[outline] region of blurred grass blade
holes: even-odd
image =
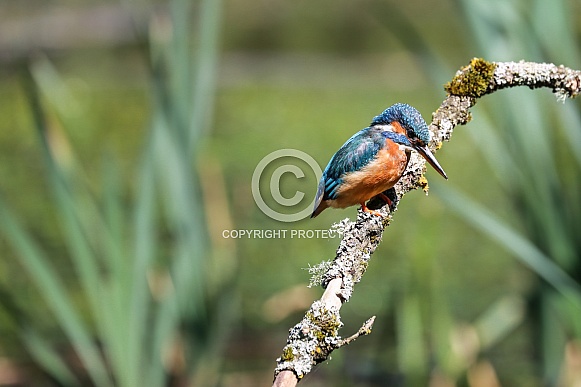
[[[482,349],[486,350],[491,348],[507,336],[520,324],[524,321],[526,309],[525,301],[522,297],[515,295],[508,295],[499,299],[480,316],[474,323],[479,335],[480,343]]]
[[[103,201],[104,227],[102,227],[99,241],[102,246],[105,253],[104,262],[110,272],[114,283],[127,286],[127,279],[130,274],[130,261],[127,257],[127,253],[123,249],[123,243],[125,236],[124,220],[126,215],[123,209],[121,194],[121,179],[118,169],[113,161],[115,158],[108,154],[103,161],[102,174],[104,178],[102,183],[104,200]]]
[[[111,332],[113,328],[107,318],[107,293],[103,291],[99,276],[99,269],[97,265],[96,258],[92,251],[79,218],[79,207],[75,206],[76,201],[71,192],[65,175],[60,168],[51,148],[49,130],[36,85],[30,73],[26,72],[24,80],[29,101],[34,118],[34,122],[39,138],[48,172],[48,179],[64,225],[64,235],[71,253],[72,261],[80,277],[82,286],[90,303],[94,317],[97,321],[97,327],[106,345],[111,341]],[[104,364],[98,364],[97,369],[104,369]],[[90,363],[85,365],[89,370],[92,366]],[[98,376],[103,377],[99,371]]]
[[[67,335],[86,368],[93,382],[98,386],[111,386],[104,364],[91,340],[90,333],[82,323],[79,317],[72,307],[73,303],[69,298],[56,273],[49,264],[49,260],[40,250],[21,227],[2,200],[0,200],[0,228],[19,256],[22,264],[31,276],[34,282],[47,303],[53,311],[60,325]]]
[[[52,347],[49,341],[41,337],[33,327],[35,322],[34,318],[19,305],[19,299],[12,292],[0,285],[0,308],[11,321],[12,325],[17,328],[18,334],[31,357],[48,373],[62,385],[78,385],[80,384],[61,357]]]
[[[449,69],[440,53],[432,47],[424,32],[419,29],[411,18],[400,8],[388,2],[377,2],[378,10],[371,15],[373,17],[387,29],[401,42],[403,47],[410,50],[417,57],[419,64],[425,69],[424,73],[429,79],[431,83],[439,87],[449,80],[450,73]],[[405,30],[405,34],[400,32]]]
[[[174,0],[170,4],[172,34],[168,50],[161,46],[152,48],[156,61],[154,65],[154,83],[157,93],[152,131],[155,156],[156,178],[159,182],[164,214],[173,237],[172,244],[171,263],[168,271],[172,291],[165,294],[157,309],[153,325],[151,356],[151,366],[148,371],[147,382],[154,386],[163,385],[168,370],[164,369],[162,355],[166,353],[179,328],[180,319],[195,319],[206,314],[203,300],[206,283],[205,278],[206,231],[197,173],[192,167],[192,161],[196,159],[197,146],[208,124],[213,105],[220,19],[221,1],[203,0],[199,3],[197,22],[199,28],[197,36],[198,51],[193,54],[192,49],[195,45],[190,31],[192,3],[184,0]],[[165,69],[169,74],[169,87],[164,87],[162,75]],[[152,43],[164,43],[161,39]]]
[[[483,154],[500,183],[506,189],[517,178],[522,179],[522,173],[515,164],[514,159],[508,149],[508,144],[504,140],[493,128],[493,118],[491,114],[484,112],[476,105],[475,111],[479,109],[477,122],[473,122],[474,128],[466,131],[475,144],[487,144],[487,146],[482,146],[478,147],[479,152]]]
[[[133,226],[134,233],[133,238],[133,253],[134,259],[132,273],[128,322],[127,328],[128,342],[127,354],[129,368],[126,373],[127,385],[146,385],[143,376],[149,372],[142,372],[153,364],[144,362],[149,360],[146,355],[151,343],[150,339],[146,337],[146,329],[148,325],[148,312],[150,308],[150,292],[147,281],[147,274],[157,250],[155,234],[155,201],[153,151],[153,137],[147,141],[139,173],[138,187],[136,193]]]
[[[124,377],[130,368],[131,359],[128,355],[128,343],[130,327],[130,315],[126,312],[130,309],[131,273],[131,258],[124,247],[125,233],[124,223],[125,214],[122,208],[121,189],[119,171],[114,162],[114,158],[110,156],[104,159],[103,172],[104,178],[103,185],[103,204],[99,214],[89,218],[85,217],[84,223],[88,223],[95,219],[100,227],[94,227],[93,238],[97,247],[96,254],[101,254],[104,271],[105,275],[101,276],[102,290],[101,301],[107,305],[101,306],[101,315],[103,340],[107,347],[106,354],[114,371],[119,386],[129,386]]]
[[[415,375],[416,378],[425,376],[428,373],[426,361],[425,345],[423,341],[424,335],[420,304],[417,295],[409,294],[404,296],[400,303],[396,315],[398,318],[397,323],[398,343],[397,347],[399,364],[401,368],[407,375],[411,376]]]
[[[543,358],[543,373],[544,379],[548,381],[546,385],[556,385],[563,367],[563,357],[566,343],[569,337],[569,333],[563,326],[568,322],[563,320],[564,315],[560,315],[556,307],[559,303],[555,303],[559,297],[555,292],[550,291],[546,291],[541,294],[539,308],[541,324],[541,335],[538,339],[543,343],[543,352],[540,354]],[[574,311],[568,306],[569,312],[576,312],[574,317],[575,321],[579,319],[579,310]]]
[[[157,148],[157,159],[163,168],[159,170],[158,174],[163,190],[166,215],[170,228],[174,235],[173,248],[169,273],[172,281],[172,292],[166,295],[159,307],[154,324],[153,345],[153,357],[159,361],[162,352],[169,342],[177,326],[181,314],[199,315],[203,313],[204,275],[205,269],[203,263],[205,244],[203,240],[205,231],[200,221],[202,214],[202,210],[199,203],[199,193],[195,191],[196,176],[189,167],[189,163],[183,152],[181,144],[177,144],[170,132],[162,123],[156,129],[154,142]],[[149,379],[153,385],[162,385],[164,376],[161,367],[151,367],[153,374]]]
[[[564,131],[572,153],[577,163],[577,168],[581,168],[581,145],[581,129],[581,118],[577,107],[572,104],[567,104],[558,110],[557,119],[560,123],[560,126]]]
[[[43,368],[49,372],[51,376],[57,380],[62,386],[77,386],[81,385],[80,381],[77,378],[69,369],[67,365],[48,343],[36,333],[29,329],[26,329],[21,335],[25,345],[31,353],[34,358]]]
[[[44,96],[50,103],[60,120],[64,123],[70,124],[70,128],[81,129],[85,129],[90,124],[91,120],[87,120],[83,113],[85,109],[82,105],[80,100],[74,94],[69,86],[61,77],[58,71],[47,57],[43,56],[39,56],[30,66],[31,73],[38,87]]]
[[[86,292],[96,312],[99,312],[97,297],[98,283],[96,262],[84,232],[84,228],[79,219],[79,208],[75,206],[76,201],[71,188],[69,177],[64,171],[64,166],[58,163],[60,159],[58,148],[52,144],[52,134],[46,119],[46,115],[41,102],[36,83],[29,75],[25,80],[27,85],[28,99],[35,118],[34,122],[46,165],[48,170],[47,177],[53,191],[54,197],[65,225],[65,235],[74,262],[77,266]]]
[[[477,228],[502,245],[523,263],[529,267],[577,306],[581,308],[581,287],[566,273],[539,250],[533,244],[496,218],[488,211],[453,188],[445,187],[441,184],[437,183],[433,185],[432,190],[449,208],[453,210],[467,222]]]
[[[575,14],[570,6],[574,3],[567,0],[553,0],[549,2],[542,0],[534,0],[530,6],[531,10],[532,27],[535,32],[535,38],[549,54],[547,55],[555,59],[555,63],[565,63],[568,67],[576,68],[580,60],[578,44],[576,40],[576,23],[572,21]]]
[[[196,57],[196,66],[194,74],[192,86],[193,90],[192,105],[187,108],[191,110],[189,131],[190,135],[190,146],[193,147],[199,140],[209,127],[213,109],[216,74],[218,66],[219,30],[221,18],[221,14],[222,0],[203,0],[201,3],[200,15],[198,19],[200,24],[198,37],[199,45]]]

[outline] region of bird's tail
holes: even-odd
[[[324,176],[323,176],[320,181],[319,183],[317,192],[315,200],[314,209],[311,218],[313,218],[319,215],[322,211],[328,207],[328,205],[323,199],[325,188],[325,183]]]
[[[324,210],[329,207],[327,203],[325,201],[321,201],[323,202],[320,202],[313,212],[311,216],[311,218],[315,218],[317,216]]]

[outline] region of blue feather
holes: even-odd
[[[398,144],[404,145],[409,147],[413,146],[412,145],[410,141],[405,135],[398,133],[387,131],[383,132],[382,135],[388,139],[389,139]]]
[[[342,177],[346,174],[360,170],[372,161],[385,144],[385,136],[382,135],[382,131],[368,126],[351,137],[337,152],[332,158],[323,173],[320,184],[324,184],[321,200],[335,199],[337,196],[337,191],[343,182]],[[319,199],[319,193],[316,198]]]

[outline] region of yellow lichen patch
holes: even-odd
[[[330,314],[329,318],[321,319],[319,319],[319,324],[318,324],[321,329],[325,334],[325,336],[336,336],[339,328],[340,328],[341,324],[338,320],[336,315],[334,314]]]
[[[427,194],[429,190],[429,187],[427,178],[423,175],[422,175],[418,181],[417,183],[418,187],[419,187]]]
[[[293,361],[295,356],[291,347],[290,346],[286,346],[283,350],[281,358],[282,361]]]
[[[306,317],[314,324],[313,334],[319,342],[324,342],[326,337],[332,337],[337,336],[339,328],[341,327],[341,323],[338,318],[336,314],[330,312],[324,309],[323,309],[321,315],[316,316],[310,311],[306,312]]]
[[[382,224],[383,228],[386,228],[388,226],[391,221],[392,217],[393,216],[389,215],[388,216],[382,219]]]
[[[477,98],[485,94],[487,90],[496,68],[496,64],[485,60],[481,58],[473,58],[469,65],[461,69],[461,71],[453,78],[451,82],[447,83],[444,87],[449,94],[463,96],[468,96]]]

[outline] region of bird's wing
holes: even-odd
[[[357,133],[348,140],[331,159],[324,172],[320,182],[317,197],[317,203],[323,200],[334,199],[337,197],[337,192],[342,182],[342,177],[348,173],[358,171],[371,162],[385,143],[385,138],[379,133],[371,132],[370,128],[366,128]]]

